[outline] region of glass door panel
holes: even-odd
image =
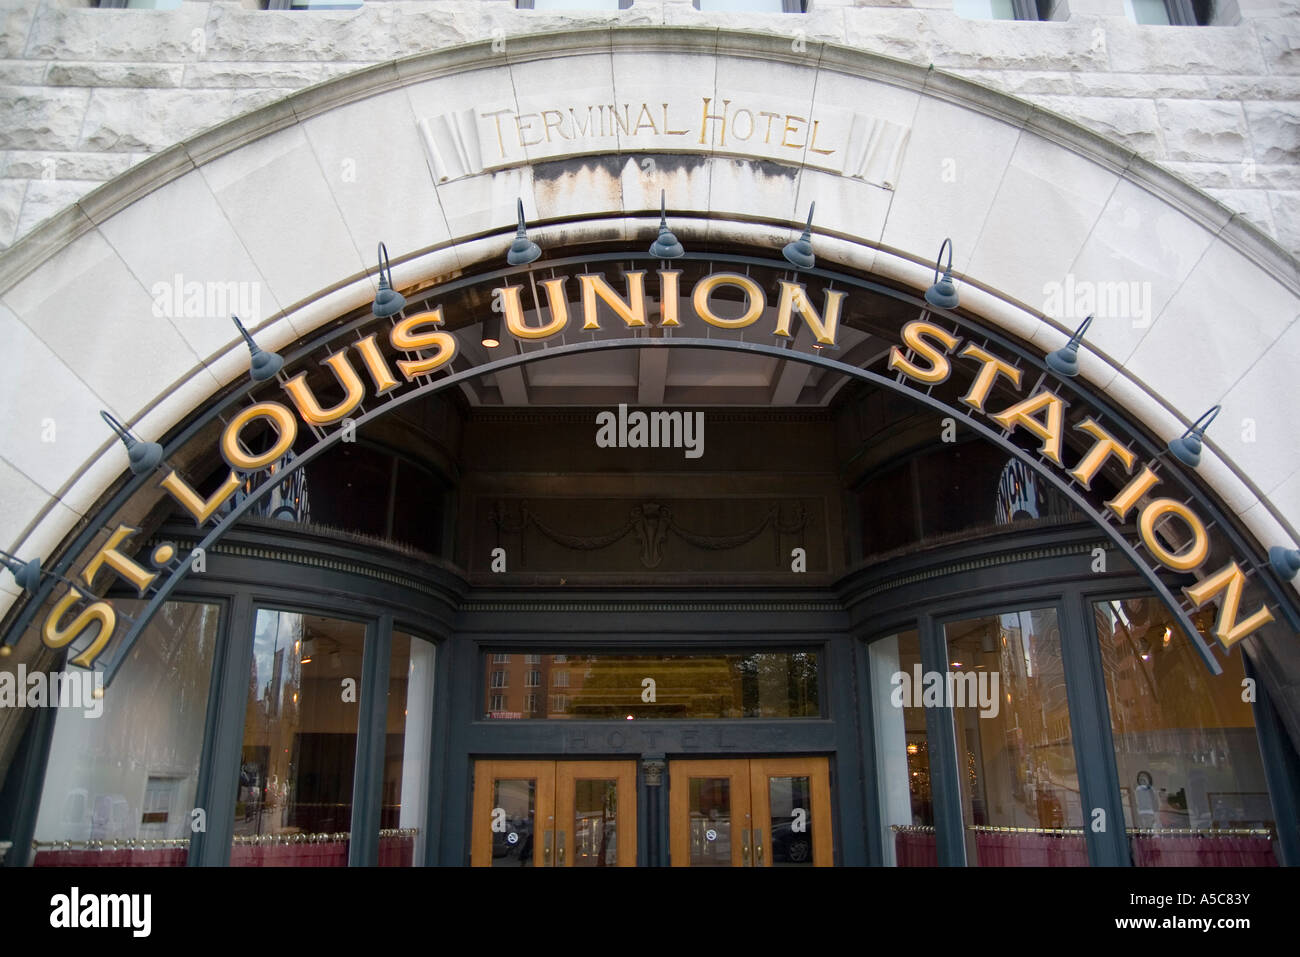
[[[474,803],[474,828],[472,836],[471,858],[474,866],[510,867],[551,866],[553,862],[555,821],[554,812],[555,766],[554,762],[511,762],[481,761],[476,764]]]
[[[556,861],[559,866],[587,867],[636,866],[636,766],[634,762],[556,762]]]
[[[825,758],[767,759],[751,761],[751,793],[753,805],[754,862],[756,866],[829,866],[832,862],[828,768]]]
[[[716,761],[673,761],[670,766],[670,840],[671,862],[673,866],[748,866],[751,862],[749,762],[744,760],[720,760]]]

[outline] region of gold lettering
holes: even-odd
[[[231,471],[224,482],[205,502],[174,469],[159,485],[194,517],[198,525],[204,524],[239,487],[242,483],[236,472]]]
[[[766,307],[765,293],[758,283],[746,276],[734,273],[715,273],[698,282],[693,290],[693,305],[698,316],[706,322],[720,328],[741,328],[752,324],[762,313]],[[722,285],[736,286],[744,291],[747,297],[748,306],[744,314],[737,318],[725,318],[718,316],[711,310],[708,300],[712,291]]]
[[[551,321],[540,327],[530,327],[525,324],[520,292],[522,287],[516,286],[502,287],[494,290],[494,295],[500,292],[508,331],[518,338],[532,340],[546,338],[559,332],[568,324],[567,297],[563,288],[565,280],[561,277],[542,281],[542,285],[546,291],[551,317]]]
[[[520,114],[515,116],[515,121],[519,139],[519,143],[521,147],[525,147],[538,144],[542,142],[540,136],[537,140],[526,141],[524,137],[525,127],[531,127],[532,119],[537,118],[538,114],[533,114]],[[529,119],[525,123],[526,118],[533,118]]]
[[[364,398],[365,390],[360,378],[351,366],[346,352],[337,352],[324,359],[323,364],[332,370],[336,379],[345,391],[345,397],[340,402],[328,409],[322,408],[316,396],[306,381],[307,373],[302,372],[285,382],[283,388],[295,404],[304,422],[318,426],[328,425],[341,419],[358,406]]]
[[[398,369],[409,382],[418,376],[434,371],[454,358],[457,350],[457,341],[451,334],[437,330],[422,332],[416,330],[423,326],[439,326],[443,323],[442,310],[440,306],[431,311],[419,313],[401,320],[390,331],[390,344],[396,349],[409,352],[418,352],[435,346],[438,351],[434,356],[413,360],[402,359],[397,361]]]
[[[726,112],[730,99],[723,99],[723,112],[719,114],[712,114],[708,113],[711,97],[703,97],[701,132],[698,144],[704,145],[709,131],[708,123],[712,121],[721,122],[721,128],[718,146],[725,147],[726,125]]]
[[[796,115],[788,114],[785,118],[785,127],[781,144],[783,146],[795,148],[802,148],[805,144],[801,142],[797,143],[788,142],[789,134],[799,132],[798,123],[807,123],[806,119]],[[795,125],[790,121],[796,121]]]
[[[688,129],[678,130],[670,129],[668,117],[668,105],[666,102],[662,104],[663,110],[663,119],[664,133],[667,135],[685,135],[689,133]]]
[[[990,417],[1005,429],[1011,430],[1018,424],[1041,439],[1040,452],[1058,466],[1062,464],[1060,455],[1064,414],[1064,405],[1061,399],[1049,391],[1045,390]],[[1046,410],[1046,421],[1040,421],[1032,416]]]
[[[652,117],[647,104],[643,103],[640,112],[638,116],[636,125],[633,131],[634,134],[638,133],[642,128],[648,126],[657,136],[659,131]]]
[[[921,320],[913,320],[902,329],[902,337],[908,349],[931,363],[928,368],[918,365],[906,358],[898,346],[892,347],[888,367],[920,382],[931,384],[942,383],[949,377],[951,369],[946,353],[956,347],[961,340],[941,327]],[[944,346],[943,352],[937,349],[929,339],[933,339]]]
[[[1135,477],[1112,499],[1105,503],[1105,507],[1111,511],[1122,521],[1126,521],[1128,514],[1142,496],[1159,483],[1160,479],[1153,473],[1149,467],[1144,467],[1141,473]]]
[[[1253,615],[1241,622],[1236,621],[1245,582],[1245,575],[1234,560],[1216,573],[1182,589],[1198,610],[1220,593],[1224,593],[1214,628],[1215,635],[1225,650],[1260,627],[1275,619],[1266,605],[1262,605]]]
[[[611,133],[615,132],[620,128],[625,135],[632,135],[630,115],[630,104],[624,104],[623,116],[620,118],[617,111],[616,105],[612,104],[609,107],[612,120]]]
[[[1174,570],[1187,571],[1196,568],[1205,561],[1209,550],[1208,535],[1200,519],[1185,505],[1172,499],[1164,498],[1150,502],[1142,511],[1139,518],[1139,530],[1143,541],[1151,552],[1161,563]],[[1155,523],[1165,514],[1171,514],[1181,518],[1192,532],[1193,542],[1180,553],[1176,554],[1168,551],[1155,535]]]
[[[372,333],[354,344],[364,363],[377,391],[376,395],[382,395],[401,384],[393,375],[376,342],[376,334]]]
[[[672,327],[681,326],[678,320],[679,288],[679,278],[682,272],[678,270],[659,270],[661,286],[660,299],[661,318],[659,323],[661,327]]]
[[[1094,437],[1097,441],[1070,473],[1086,489],[1090,489],[1091,483],[1106,461],[1112,455],[1118,458],[1123,465],[1126,473],[1130,473],[1135,459],[1135,454],[1122,445],[1090,417],[1074,427]]]
[[[809,151],[825,155],[829,155],[834,153],[835,149],[820,149],[816,146],[818,129],[820,121],[814,120],[812,126],[812,136],[809,145]]]
[[[840,308],[846,292],[827,290],[825,294],[824,320],[816,311],[801,285],[780,280],[781,296],[778,308],[778,319],[774,334],[792,339],[790,328],[794,309],[797,309],[819,343],[834,346]]]
[[[760,111],[758,115],[761,117],[766,117],[768,121],[764,138],[764,143],[769,145],[772,131],[773,121],[781,118],[781,114],[764,111]]]
[[[158,576],[157,572],[151,573],[118,550],[118,546],[141,529],[125,525],[118,525],[104,544],[84,568],[81,575],[82,579],[88,587],[93,587],[94,578],[100,569],[106,564],[121,576],[135,586],[139,595],[143,595],[144,591]]]
[[[562,130],[563,116],[562,111],[556,110],[542,110],[541,117],[544,129],[546,141],[551,142],[550,132],[553,126],[561,138],[567,139],[571,138]],[[554,122],[547,118],[552,115],[554,116]]]
[[[71,661],[74,665],[89,668],[108,642],[115,628],[116,620],[115,612],[110,604],[104,601],[98,601],[79,612],[66,629],[58,628],[58,622],[73,604],[86,597],[73,585],[69,592],[53,607],[45,620],[42,630],[42,639],[46,646],[55,649],[62,648],[77,638],[94,622],[98,622],[99,630],[93,642],[78,656]]]
[[[512,113],[509,108],[487,113],[479,114],[484,118],[490,117],[494,119],[500,153],[500,157],[504,158],[506,154],[505,150],[500,117],[503,114]]]
[[[603,302],[625,321],[628,327],[646,327],[643,283],[644,271],[632,271],[626,273],[629,300],[624,301],[602,276],[597,274],[583,274],[579,276],[583,302],[584,330],[599,330],[597,298]]]
[[[984,404],[999,375],[1006,377],[1018,390],[1021,384],[1022,370],[1005,362],[978,346],[971,343],[960,353],[961,356],[974,358],[982,364],[979,372],[972,383],[970,390],[959,400],[977,411],[984,411]]]
[[[274,462],[291,449],[297,436],[297,421],[288,408],[282,404],[268,401],[259,403],[240,410],[225,427],[220,440],[220,451],[229,466],[238,471],[256,471]],[[266,419],[274,425],[278,434],[276,441],[269,450],[258,455],[248,453],[240,440],[240,434],[245,426],[258,419]]]

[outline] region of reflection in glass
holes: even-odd
[[[339,692],[346,677],[360,682],[365,625],[299,613],[260,609],[256,618],[253,658],[234,826],[236,840],[231,865],[312,864],[316,866],[345,866],[350,828],[359,710],[356,698]],[[299,843],[281,844],[252,839],[300,834]]]
[[[921,661],[918,632],[913,630],[874,641],[869,647],[872,678],[872,694],[879,780],[883,854],[885,865],[916,866],[937,864],[928,746],[924,708],[919,699],[901,694],[901,677],[913,678],[920,669]]]
[[[690,866],[730,866],[732,861],[731,839],[730,779],[725,777],[689,779],[689,832]]]
[[[770,777],[769,783],[770,820],[769,825],[771,862],[773,866],[813,866],[811,785],[808,777]]]
[[[36,865],[94,866],[101,863],[184,866],[196,788],[219,615],[217,605],[174,601],[165,603],[141,633],[120,672],[99,700],[88,695],[94,684],[80,685],[91,673],[73,666],[65,670],[86,693],[58,708],[34,837],[37,842],[72,842],[72,847],[56,850],[37,849]],[[87,849],[77,843],[126,839],[158,842],[143,849],[114,852]],[[146,606],[144,601],[120,600],[115,603],[122,613],[135,616]]]
[[[580,779],[575,782],[575,794],[574,847],[572,865],[578,867],[617,866],[617,782],[613,780],[594,780]]]
[[[431,643],[401,632],[393,632],[389,675],[388,710],[379,859],[380,866],[409,866],[423,859],[433,708],[433,679],[434,647]]]
[[[484,716],[489,719],[535,718],[609,720],[681,718],[714,719],[820,717],[816,652],[758,652],[714,655],[538,655],[541,661],[512,684],[506,671],[491,662],[496,654],[487,654],[483,694]],[[551,689],[548,695],[537,694],[537,689]]]
[[[1193,644],[1154,597],[1095,602],[1094,613],[1103,664],[1126,827],[1130,830],[1134,864],[1141,866],[1276,865],[1269,834],[1275,827],[1250,704],[1242,700],[1243,672],[1240,653],[1215,652],[1224,670],[1221,676],[1210,675]],[[1210,834],[1227,828],[1259,833]]]
[[[497,779],[493,785],[492,831],[492,867],[533,867],[534,849],[534,828],[536,789],[536,779]]]
[[[970,619],[945,625],[949,660],[943,691],[952,698],[969,865],[1086,865],[1088,861],[1081,830],[1083,818],[1068,709],[1058,621],[1055,609],[1046,608]],[[1002,826],[1025,829],[1014,834],[993,830]]]

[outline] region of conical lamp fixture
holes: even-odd
[[[815,264],[815,257],[811,241],[811,226],[816,202],[810,204],[810,209],[806,225],[800,238],[784,246],[782,252],[784,258],[798,269],[811,269]]]
[[[0,551],[0,561],[9,569],[18,585],[29,592],[35,592],[41,576],[41,563],[39,559],[34,559],[26,562],[6,552]]]
[[[129,465],[133,474],[143,474],[151,471],[159,465],[163,458],[163,450],[160,444],[153,442],[142,442],[132,435],[122,424],[106,411],[101,410],[101,418],[116,432],[123,442],[128,452]]]
[[[387,251],[384,242],[379,242],[378,247],[379,278],[378,290],[372,308],[373,315],[380,318],[387,318],[400,312],[406,306],[406,299],[392,287],[391,272]]]
[[[514,266],[530,264],[542,256],[542,249],[528,238],[522,201],[520,197],[517,201],[518,219],[518,224],[516,236],[512,242],[507,255],[507,263]]]
[[[950,238],[945,238],[937,258],[933,285],[925,292],[925,299],[930,305],[944,309],[953,309],[957,307],[959,300],[958,294],[952,276],[952,244]],[[948,253],[948,262],[940,279],[940,265],[943,259],[945,247]]]
[[[1180,462],[1190,468],[1196,468],[1199,464],[1203,443],[1202,439],[1207,428],[1220,411],[1221,406],[1216,405],[1204,414],[1180,437],[1170,441],[1168,447],[1171,454]]]
[[[1269,558],[1270,564],[1276,573],[1286,581],[1293,580],[1300,571],[1300,549],[1287,549],[1281,546],[1272,546],[1269,551]]]
[[[1094,319],[1090,314],[1077,329],[1065,346],[1046,355],[1045,362],[1049,369],[1059,376],[1066,377],[1076,377],[1079,371],[1078,358],[1078,351],[1081,340],[1085,332]]]
[[[274,377],[283,366],[284,360],[277,354],[264,351],[258,347],[237,316],[233,315],[231,317],[250,350],[251,357],[250,366],[250,376],[255,381],[264,381]]]
[[[666,196],[665,191],[661,189],[661,221],[659,229],[659,235],[650,248],[649,253],[656,258],[663,259],[675,259],[684,255],[684,249],[673,233],[668,228],[666,218]]]

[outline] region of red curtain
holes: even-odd
[[[34,867],[104,867],[108,866],[161,867],[181,867],[186,865],[188,850],[185,846],[159,849],[84,849],[40,850],[35,854]]]
[[[938,866],[936,837],[934,832],[924,832],[899,830],[894,833],[897,866]]]
[[[255,867],[347,867],[349,841],[345,840],[330,840],[332,841],[277,844],[236,845],[232,849],[230,866]]]
[[[1055,867],[1088,865],[1086,845],[1082,835],[1068,835],[983,831],[978,831],[975,836],[979,866],[1034,866]]]
[[[378,865],[382,867],[409,867],[413,865],[414,847],[414,836],[381,836],[380,840]]]
[[[1162,867],[1208,866],[1261,867],[1279,866],[1269,837],[1263,836],[1203,835],[1132,835],[1131,840],[1134,866]]]

